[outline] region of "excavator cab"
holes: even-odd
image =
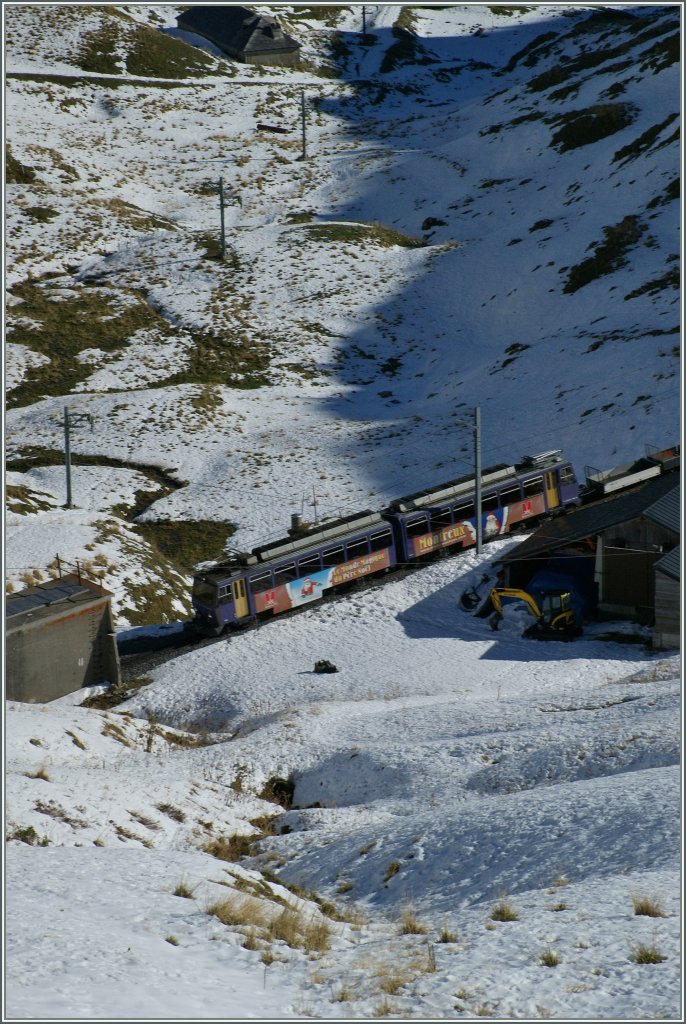
[[[504,618],[503,609],[503,602],[512,601],[522,601],[534,619],[533,623],[524,630],[522,636],[540,639],[571,639],[580,631],[576,625],[571,592],[558,590],[540,592],[538,601],[525,590],[516,588],[494,587],[489,595],[494,610],[489,620],[492,629],[497,630],[500,621]]]

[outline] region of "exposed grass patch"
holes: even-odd
[[[370,224],[331,222],[305,225],[303,229],[312,240],[326,243],[373,244],[386,248],[396,246],[408,248],[417,248],[426,246],[426,241],[421,238],[410,236],[396,230],[377,223]]]
[[[95,695],[83,701],[81,706],[101,710],[107,710],[125,701],[136,691],[152,683],[152,676],[140,676],[129,680],[125,683],[120,681],[104,693]]]
[[[573,111],[560,115],[551,122],[559,129],[553,134],[550,145],[562,153],[591,144],[616,133],[626,127],[634,121],[639,111],[632,105],[625,103],[607,103],[595,105],[585,109]]]
[[[13,841],[18,841],[31,846],[39,846],[44,847],[50,845],[50,841],[46,836],[40,837],[33,826],[17,826],[6,834],[6,842]]]
[[[136,25],[128,44],[129,49],[126,58],[126,69],[131,75],[167,78],[199,77],[212,74],[219,70],[220,62],[196,48],[180,40],[143,25]]]
[[[7,326],[7,340],[27,347],[47,357],[50,362],[32,367],[30,379],[23,381],[8,394],[8,405],[13,407],[31,404],[46,396],[65,396],[91,375],[93,367],[77,358],[83,350],[96,348],[108,353],[123,348],[131,337],[140,329],[153,329],[166,336],[170,329],[166,322],[147,302],[140,290],[118,291],[109,288],[80,286],[77,294],[63,292],[48,283],[27,281],[13,287],[12,294],[22,300],[12,311],[23,320]]]
[[[177,883],[173,891],[173,895],[181,898],[190,899],[194,898],[195,889],[190,886],[186,880],[182,880]]]
[[[205,852],[218,859],[231,862],[236,862],[252,854],[255,842],[258,837],[234,834],[230,836],[223,835],[212,839],[203,844],[201,849]]]
[[[226,542],[235,531],[235,527],[230,524],[214,521],[202,520],[193,522],[179,521],[155,521],[136,523],[134,528],[152,548],[173,561],[180,570],[191,569],[200,562],[218,560],[223,556]]]
[[[19,161],[12,153],[10,145],[7,143],[5,153],[5,178],[6,184],[32,184],[36,179],[36,173],[34,168]]]
[[[638,244],[645,228],[636,216],[629,215],[617,224],[603,228],[604,239],[596,244],[593,255],[570,269],[563,291],[567,294],[571,294],[600,277],[612,273],[625,265],[627,253]]]
[[[286,779],[279,776],[272,776],[265,784],[258,796],[264,800],[275,803],[287,810],[291,808],[293,804],[293,798],[295,787],[295,782],[293,778]]]
[[[443,925],[441,929],[437,941],[442,944],[449,944],[456,943],[458,940],[457,935],[449,929],[447,925]]]
[[[9,511],[23,515],[33,514],[40,511],[46,511],[54,507],[54,499],[43,492],[37,492],[23,485],[15,485],[7,484],[5,489],[7,506]]]
[[[538,958],[541,965],[548,967],[553,967],[559,965],[561,959],[559,955],[551,949],[549,948],[540,953]]]
[[[24,773],[27,778],[34,779],[38,779],[42,780],[46,782],[52,782],[52,780],[43,766],[41,766],[33,772],[26,772]]]
[[[193,343],[185,368],[158,383],[158,387],[168,387],[179,384],[194,383],[209,385],[218,384],[233,388],[250,389],[261,387],[269,383],[267,372],[270,362],[270,353],[266,344],[250,340],[247,336],[240,337],[193,331]]]
[[[643,153],[649,151],[663,131],[678,118],[678,114],[673,113],[659,123],[646,130],[636,139],[631,143],[623,147],[616,152],[612,158],[612,163],[619,162],[624,163],[636,158]]]
[[[43,206],[32,206],[24,209],[23,213],[36,221],[43,223],[48,223],[60,214],[52,208]]]
[[[667,289],[679,290],[680,286],[680,271],[676,266],[667,271],[661,276],[646,282],[642,285],[630,292],[624,297],[625,301],[630,300],[645,294],[653,295]]]
[[[185,812],[169,802],[163,802],[155,805],[158,810],[172,819],[180,823],[185,822],[186,818]]]

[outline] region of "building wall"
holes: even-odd
[[[54,617],[20,625],[6,634],[6,699],[30,702],[49,702],[85,686],[106,682],[115,683],[119,681],[119,664],[109,599],[89,603],[81,607],[72,607],[61,614],[57,611]]]
[[[656,570],[655,575],[655,627],[653,633],[653,647],[657,649],[680,649],[680,625],[681,621],[680,600],[680,582]]]

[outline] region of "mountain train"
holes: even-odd
[[[287,537],[254,548],[248,553],[234,552],[225,560],[195,574],[192,595],[195,629],[205,635],[216,636],[227,630],[317,601],[328,591],[340,589],[361,578],[386,573],[401,566],[419,563],[440,552],[468,548],[476,544],[475,479],[470,475],[395,500],[379,512],[369,510],[312,527],[294,516]],[[524,528],[579,504],[581,490],[573,468],[560,449],[522,458],[516,465],[499,464],[482,471],[481,523],[484,542]]]

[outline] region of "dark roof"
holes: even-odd
[[[69,575],[24,589],[15,594],[6,595],[6,617],[7,627],[19,627],[25,620],[39,618],[45,619],[68,612],[75,605],[101,601],[110,595],[95,583],[81,579],[74,575]]]
[[[299,44],[284,32],[275,18],[262,16],[245,7],[218,4],[192,7],[177,16],[177,24],[181,29],[202,35],[233,55],[240,53],[250,54],[296,52],[299,48]]]
[[[680,562],[680,546],[676,546],[654,565],[655,570],[663,573],[680,582],[680,571],[681,567]]]
[[[624,493],[595,502],[590,505],[571,511],[544,524],[529,538],[520,544],[500,561],[506,563],[527,559],[574,543],[641,516],[678,485],[675,481],[675,473],[666,473]]]
[[[645,511],[646,517],[664,527],[677,533],[680,533],[680,487],[676,484],[671,491],[664,495]]]

